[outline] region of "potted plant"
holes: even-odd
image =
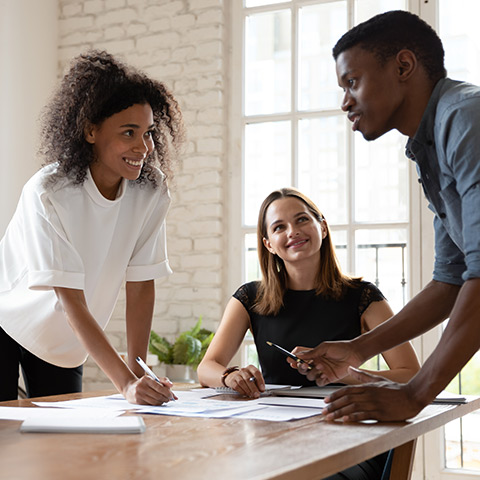
[[[202,316],[200,316],[195,326],[191,329],[180,334],[173,343],[169,341],[152,330],[150,334],[149,351],[157,356],[160,362],[166,365],[166,374],[172,381],[185,382],[196,382],[196,369],[203,357],[214,335],[214,332],[201,327],[202,320]]]

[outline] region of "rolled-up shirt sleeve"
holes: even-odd
[[[444,150],[444,154],[440,155],[439,163],[446,179],[451,182],[441,193],[448,205],[446,210],[450,233],[450,239],[437,218],[435,223],[436,245],[436,255],[438,259],[438,269],[439,275],[443,276],[443,266],[447,265],[453,277],[457,277],[460,271],[463,281],[473,278],[480,278],[480,137],[478,133],[478,126],[480,122],[480,97],[475,90],[474,94],[467,94],[458,102],[451,102],[440,117],[437,131],[440,144]],[[463,253],[463,267],[460,259]],[[456,237],[456,247],[453,241]],[[437,259],[435,268],[437,272]]]
[[[434,219],[435,241],[435,259],[433,277],[434,280],[450,284],[461,285],[463,284],[462,276],[466,269],[464,253],[456,246],[448,234],[439,218],[435,215]]]
[[[474,278],[480,278],[480,183],[475,183],[463,194],[462,201],[463,233],[466,270],[463,274],[463,279],[466,280]]]

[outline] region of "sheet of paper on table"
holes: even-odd
[[[189,391],[173,391],[179,399],[159,406],[143,406],[130,404],[124,400],[122,396],[118,394],[105,397],[94,397],[86,399],[58,402],[34,402],[39,406],[51,409],[54,405],[60,409],[87,411],[94,409],[104,409],[112,412],[129,411],[141,414],[154,414],[179,416],[215,418],[223,418],[256,419],[272,421],[287,421],[321,414],[323,406],[319,401],[313,405],[312,400],[300,398],[294,399],[278,399],[272,404],[266,401],[269,397],[253,400],[239,398],[231,401],[210,398],[213,389],[193,389]]]

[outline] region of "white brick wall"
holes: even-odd
[[[180,102],[187,125],[188,143],[172,189],[172,205],[168,218],[168,247],[171,264],[175,273],[167,279],[157,281],[157,299],[153,329],[172,339],[179,331],[192,327],[199,315],[203,315],[204,327],[214,329],[218,323],[226,300],[231,292],[227,292],[222,288],[226,281],[224,266],[224,249],[227,224],[224,214],[226,175],[227,62],[227,10],[229,1],[215,0],[59,0],[59,53],[61,72],[65,67],[69,59],[89,48],[105,49],[167,84]],[[107,331],[114,346],[120,350],[126,350],[124,320],[124,301],[123,291]],[[85,366],[84,391],[111,387],[111,383],[90,359]]]

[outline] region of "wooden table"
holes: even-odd
[[[411,421],[398,423],[354,424],[326,423],[318,416],[292,422],[271,422],[254,420],[191,418],[154,415],[143,415],[148,430],[142,434],[117,435],[95,434],[63,434],[19,433],[20,422],[0,420],[0,479],[5,480],[68,480],[72,479],[119,480],[127,479],[158,480],[220,479],[225,480],[268,479],[320,479],[395,447],[391,480],[409,479],[416,439],[421,435],[475,410],[480,407],[480,397],[460,405],[430,405]],[[42,400],[62,400],[109,394],[113,392],[97,392],[92,394],[75,394],[44,398]],[[28,399],[1,403],[2,406],[33,406]]]

